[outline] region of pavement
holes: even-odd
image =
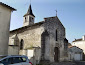
[[[41,65],[85,65],[85,61],[78,61],[76,62],[55,62],[55,63],[43,62],[45,63]]]
[[[76,63],[72,62],[58,62],[60,63],[56,62],[58,63],[53,63],[49,65],[78,65]]]
[[[85,61],[79,61],[74,63],[78,64],[76,65],[85,65]]]

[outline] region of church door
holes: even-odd
[[[55,47],[54,50],[54,61],[57,62],[58,62],[59,55],[57,54],[59,54],[59,50],[58,47]]]

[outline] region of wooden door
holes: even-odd
[[[58,62],[59,55],[57,54],[59,54],[59,50],[58,47],[55,47],[54,50],[54,61],[57,62]]]

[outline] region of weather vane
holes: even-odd
[[[24,5],[28,5],[29,3],[28,2]],[[31,5],[31,0],[29,1],[30,3]]]
[[[30,0],[30,4],[31,4],[31,0]]]
[[[55,10],[56,12],[56,17],[57,15],[57,10]]]

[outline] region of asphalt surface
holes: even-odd
[[[58,63],[53,63],[49,65],[78,65],[76,63],[72,62],[60,62]]]
[[[85,65],[85,61],[78,61],[80,62],[74,62],[78,65]]]

